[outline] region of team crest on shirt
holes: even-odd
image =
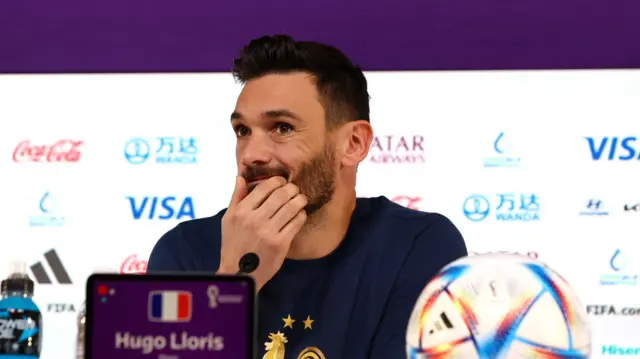
[[[289,343],[285,334],[279,331],[275,333],[270,333],[268,339],[271,341],[265,342],[265,353],[262,359],[284,359],[285,355],[285,344]],[[296,320],[289,315],[285,318],[281,318],[284,322],[282,330],[284,331],[299,330],[309,331],[313,330],[313,324],[315,321],[309,316],[299,324],[295,324],[297,320]],[[307,347],[301,351],[297,358],[298,359],[326,359],[324,355],[320,349],[316,347]]]
[[[326,359],[324,355],[321,350],[315,347],[307,347],[301,352],[297,358],[298,359]]]

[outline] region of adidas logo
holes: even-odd
[[[73,283],[70,278],[58,255],[54,249],[51,249],[44,254],[45,261],[58,284],[68,285]],[[35,279],[38,284],[53,284],[51,277],[49,275],[45,269],[42,262],[39,261],[30,266],[31,271]]]
[[[446,313],[442,312],[440,315],[438,320],[434,323],[432,328],[429,330],[429,334],[432,334],[445,330],[453,329],[454,327],[453,325],[446,314]]]

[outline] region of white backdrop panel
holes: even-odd
[[[601,279],[638,275],[640,211],[623,209],[639,203],[640,143],[627,142],[635,151],[635,158],[607,160],[613,136],[621,139],[640,136],[640,71],[541,71],[513,72],[369,73],[371,118],[378,141],[359,171],[357,189],[360,196],[384,195],[406,206],[446,214],[462,231],[470,251],[496,251],[531,252],[555,268],[572,283],[586,305],[614,305],[618,307],[640,307],[640,287],[633,283],[602,286]],[[75,315],[83,300],[85,280],[95,266],[128,271],[142,269],[157,238],[190,215],[178,217],[179,208],[192,202],[194,217],[212,216],[225,206],[231,194],[235,172],[234,136],[228,121],[240,89],[228,74],[200,74],[196,75],[96,75],[0,76],[0,199],[0,221],[5,229],[3,249],[0,253],[0,274],[4,277],[11,260],[24,260],[30,265],[41,262],[54,283],[36,285],[36,300],[45,315],[44,359],[71,358],[75,349]],[[608,357],[602,346],[639,347],[640,316],[593,316],[595,358]],[[35,162],[24,156],[13,157],[20,142],[29,141],[32,151],[64,140],[80,141],[78,161]],[[43,255],[53,249],[71,278],[71,284],[56,283],[54,270]],[[586,137],[593,137],[596,148],[604,137],[608,137],[601,160],[594,160]],[[165,204],[174,210],[172,217],[161,206],[162,199],[170,198]],[[154,197],[159,201],[153,219],[149,219]],[[135,220],[129,196],[141,216]],[[627,155],[618,142],[616,156]],[[164,159],[189,163],[159,163]]]

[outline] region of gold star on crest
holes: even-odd
[[[284,323],[284,328],[290,327],[289,328],[293,329],[293,323],[295,322],[294,318],[293,320],[289,314],[287,318],[282,318],[285,324]]]
[[[312,323],[315,321],[311,319],[309,315],[306,320],[303,321],[304,325],[304,329],[312,329]]]

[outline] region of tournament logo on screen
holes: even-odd
[[[197,159],[199,150],[197,138],[192,137],[175,137],[167,136],[152,139],[134,138],[126,142],[124,150],[124,158],[131,164],[137,165],[152,162],[158,164],[197,164]]]
[[[521,222],[540,221],[540,197],[533,193],[521,194],[513,193],[502,193],[491,196],[487,196],[475,194],[466,198],[463,203],[463,212],[466,218],[474,222],[478,222],[483,221],[488,218],[494,219],[499,222],[508,222],[517,221]]]
[[[59,140],[52,144],[32,144],[29,140],[25,140],[19,143],[15,148],[12,158],[15,163],[33,162],[38,163],[74,163],[79,161],[81,156],[80,148],[85,141],[67,139]]]
[[[640,160],[640,143],[637,143],[637,137],[606,137],[599,137],[601,138],[591,137],[585,137],[587,142],[591,157],[593,161],[627,161]]]
[[[493,149],[494,153],[493,156],[489,157],[484,160],[484,167],[491,168],[499,167],[514,168],[519,167],[522,159],[517,154],[515,147],[510,137],[506,136],[504,132],[500,132],[495,139],[493,143]]]
[[[421,135],[385,135],[383,136],[375,136],[370,147],[369,162],[377,164],[420,164],[425,162],[424,137]]]
[[[184,197],[169,196],[165,197],[134,197],[130,196],[125,198],[129,201],[130,208],[132,213],[133,220],[171,220],[196,219],[192,197],[188,196]]]

